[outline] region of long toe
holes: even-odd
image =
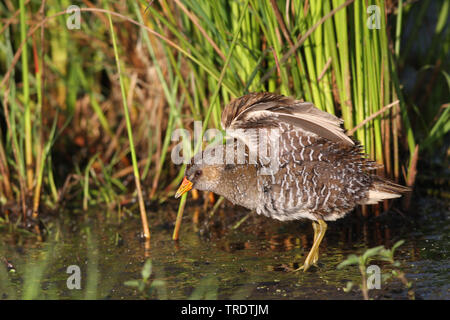
[[[313,265],[315,264],[313,256],[314,258],[315,256],[315,252],[310,252],[305,260],[304,264],[302,266],[295,270],[296,271],[303,270],[305,272]]]
[[[315,267],[319,266],[315,263],[307,263],[305,260],[305,262],[302,266],[298,268],[293,270],[293,272],[297,272],[298,271],[303,270],[303,272],[309,271],[307,270],[310,269],[311,266],[317,266]]]

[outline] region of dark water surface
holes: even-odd
[[[44,243],[36,241],[35,237],[16,230],[1,229],[0,256],[0,297],[4,299],[25,298],[56,299],[139,299],[143,298],[176,299],[196,298],[221,299],[361,299],[362,295],[357,284],[348,294],[343,290],[349,281],[360,284],[359,268],[352,266],[339,270],[335,267],[350,254],[362,254],[367,248],[382,245],[390,248],[396,241],[404,238],[405,242],[396,253],[396,260],[400,262],[400,268],[412,283],[416,299],[450,299],[449,254],[449,202],[429,197],[416,202],[414,216],[392,211],[371,219],[364,219],[355,213],[329,225],[327,233],[320,249],[320,266],[306,273],[285,271],[302,263],[312,243],[312,228],[309,221],[283,223],[252,214],[234,231],[233,226],[249,213],[238,207],[218,210],[212,218],[207,219],[204,209],[188,200],[181,230],[181,240],[177,242],[171,240],[176,203],[171,203],[149,212],[152,237],[150,250],[146,258],[144,244],[139,238],[140,222],[137,216],[120,216],[117,212],[93,210],[88,214],[80,212],[60,212],[67,219],[51,219],[46,222],[49,232]],[[408,299],[407,291],[399,280],[387,280],[379,290],[370,290],[370,297],[377,299]],[[141,279],[141,270],[147,258],[152,260],[152,274],[143,292],[123,284],[127,281]],[[67,278],[72,275],[65,272],[70,265],[77,265],[81,270],[80,289],[67,289]],[[392,270],[384,262],[374,262],[384,274]],[[156,280],[157,289],[149,290],[149,284]],[[15,271],[5,272],[7,261]]]

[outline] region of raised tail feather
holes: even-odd
[[[367,193],[366,198],[359,204],[375,204],[379,202],[384,200],[397,198],[401,197],[403,193],[409,192],[412,190],[408,187],[403,186],[384,179],[377,176],[373,176],[373,182],[372,186]]]

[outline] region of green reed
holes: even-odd
[[[150,238],[150,233],[148,225],[147,216],[142,193],[140,177],[140,173],[138,168],[135,148],[133,140],[133,133],[129,113],[123,78],[122,78],[120,62],[116,41],[115,31],[114,30],[110,14],[108,14],[108,18],[111,32],[111,36],[113,44],[114,51],[119,77],[122,99],[123,106],[126,123],[130,149],[135,180],[142,222],[143,232],[144,236],[148,241]]]
[[[273,91],[312,102],[319,108],[342,117],[346,129],[360,140],[371,157],[384,165],[387,176],[413,184],[417,163],[417,147],[423,155],[441,144],[450,129],[448,98],[450,79],[448,72],[448,1],[439,1],[434,4],[437,19],[427,53],[417,53],[417,39],[423,38],[422,19],[433,6],[430,1],[415,3],[401,1],[396,8],[386,8],[384,1],[339,0],[317,1],[248,1],[248,9],[244,11],[245,1],[160,0],[152,3],[129,1],[110,5],[112,23],[103,9],[81,7],[81,30],[70,30],[65,26],[68,15],[63,12],[71,3],[66,0],[46,0],[46,11],[41,11],[42,2],[21,0],[14,7],[1,3],[0,46],[1,98],[0,165],[0,204],[19,203],[24,220],[30,206],[36,218],[42,207],[56,208],[66,198],[78,201],[86,208],[91,204],[119,205],[121,196],[135,192],[137,184],[143,183],[144,194],[136,193],[142,205],[145,196],[152,201],[170,196],[182,179],[184,167],[171,164],[170,155],[173,148],[172,133],[175,129],[191,129],[193,120],[204,120],[204,129],[212,127],[220,128],[221,109],[232,99],[252,91]],[[406,86],[400,72],[415,63],[415,54],[422,60],[412,88]],[[378,5],[380,29],[368,29],[367,22],[375,12],[367,12],[369,5]],[[126,182],[131,173],[136,179],[133,187]],[[115,108],[120,102],[124,108]]]

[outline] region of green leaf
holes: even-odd
[[[124,285],[131,287],[137,287],[135,288],[139,287],[139,286],[141,282],[142,281],[136,280],[130,280],[125,282],[124,281]]]
[[[379,246],[377,247],[371,248],[367,250],[366,251],[362,256],[363,262],[365,264],[369,258],[370,258],[379,254],[384,248],[383,246]]]
[[[379,253],[379,259],[383,261],[387,261],[392,263],[393,261],[393,254],[391,250],[383,248]]]
[[[402,245],[405,241],[404,240],[401,240],[397,241],[393,246],[391,250],[393,254],[397,248]]]
[[[359,263],[359,259],[357,255],[352,254],[348,256],[347,259],[340,263],[337,267],[337,269],[341,269],[347,266],[352,265],[357,265]]]
[[[350,292],[354,284],[352,281],[348,281],[346,287],[342,290],[347,293]]]
[[[166,284],[164,280],[154,280],[151,285],[150,288],[153,288],[164,287]]]
[[[149,278],[152,272],[152,263],[150,259],[148,259],[145,263],[143,267],[141,272],[143,280],[145,281],[146,280]]]

